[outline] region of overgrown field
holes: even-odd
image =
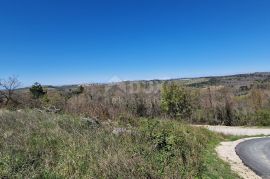
[[[11,77],[5,80],[0,80],[0,109],[8,109],[12,110],[25,109],[36,109],[51,112],[64,113],[74,115],[80,115],[97,118],[101,121],[111,120],[115,121],[121,116],[125,118],[163,118],[184,121],[188,123],[233,126],[270,126],[270,73],[256,73],[221,77],[211,77],[207,78],[168,80],[163,81],[159,80],[145,81],[127,81],[118,83],[98,84],[62,86],[63,87],[43,86],[38,83],[34,83],[31,87],[20,89],[20,81],[15,77]]]
[[[60,115],[36,112],[28,110],[19,112],[0,112],[0,178],[229,178],[237,178],[237,176],[231,173],[229,167],[218,159],[214,151],[214,148],[221,138],[206,130],[201,128],[195,128],[188,126],[176,121],[169,121],[150,119],[125,120],[124,122],[119,120],[113,123],[103,123],[99,125],[91,123],[91,121],[67,115]],[[116,128],[121,128],[120,132],[116,134],[112,132]]]

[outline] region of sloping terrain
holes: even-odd
[[[34,111],[27,111],[11,112],[7,111],[0,114],[0,162],[0,178],[183,178],[238,178],[232,173],[227,165],[217,158],[214,152],[214,147],[219,141],[219,137],[205,129],[191,127],[175,121],[163,121],[155,119],[148,120],[142,119],[127,121],[120,121],[113,123],[100,123],[96,122],[92,119],[45,113]],[[117,129],[122,129],[117,133],[113,132]]]

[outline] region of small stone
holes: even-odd
[[[112,133],[116,135],[120,135],[126,133],[130,133],[128,134],[132,133],[132,131],[125,128],[114,128],[113,132]]]

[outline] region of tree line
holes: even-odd
[[[125,119],[142,117],[153,118],[166,118],[194,123],[204,124],[239,125],[270,125],[270,94],[270,88],[253,85],[252,89],[242,88],[235,90],[234,88],[215,86],[210,86],[206,88],[199,88],[189,87],[177,82],[169,82],[163,83],[159,90],[155,90],[152,94],[143,90],[138,90],[134,93],[129,93],[119,90],[119,85],[111,86],[109,91],[108,86],[104,85],[79,86],[75,89],[59,90],[48,90],[38,83],[33,84],[26,92],[18,89],[21,85],[18,79],[14,76],[0,82],[0,103],[1,107],[14,109],[25,108],[47,109],[53,107],[64,113],[68,113],[90,117],[95,117],[104,120],[119,118]],[[146,84],[144,88],[149,88]]]

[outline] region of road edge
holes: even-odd
[[[217,148],[216,146],[216,151],[219,158],[220,158],[224,161],[230,164],[232,170],[238,174],[241,177],[245,179],[263,179],[259,176],[244,164],[243,162],[237,154],[235,148],[236,150],[236,146],[241,143],[248,140],[262,138],[266,138],[264,137],[249,137],[251,138],[246,138],[235,141],[221,142],[219,146]]]

